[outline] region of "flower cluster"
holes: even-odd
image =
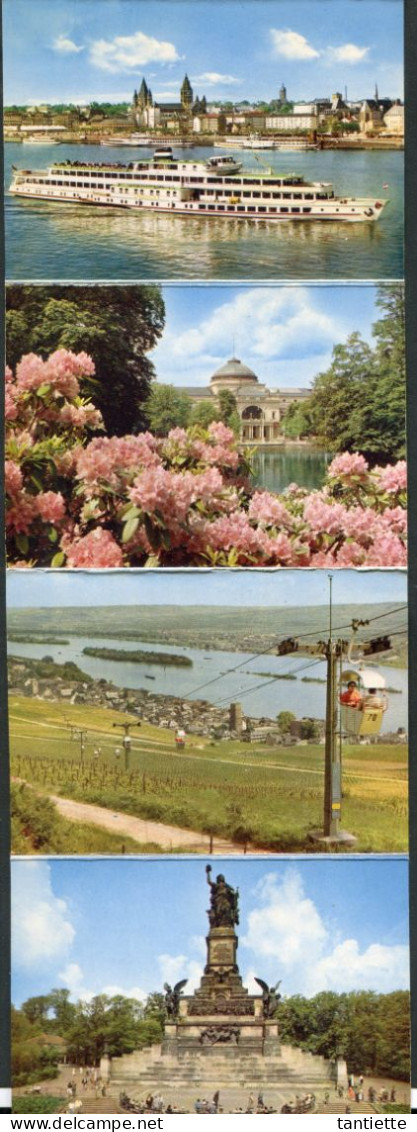
[[[207,428],[174,429],[162,440],[147,432],[137,436],[113,437],[91,435],[102,430],[102,419],[92,403],[80,397],[80,378],[94,374],[94,365],[87,355],[58,350],[45,361],[31,354],[22,359],[14,374],[6,374],[6,415],[8,428],[6,473],[8,553],[10,563],[75,567],[166,566],[406,566],[406,468],[403,460],[393,466],[370,468],[362,455],[343,453],[331,462],[323,489],[311,493],[293,484],[281,495],[251,488],[249,474],[231,430],[217,421]]]

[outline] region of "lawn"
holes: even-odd
[[[32,784],[38,791],[98,804],[144,818],[243,841],[246,830],[253,845],[273,851],[310,851],[309,832],[322,826],[324,758],[323,745],[296,746],[288,748],[188,736],[184,752],[176,750],[173,732],[144,723],[139,731],[133,727],[130,766],[125,770],[123,752],[116,758],[115,749],[121,750],[123,731],[112,726],[130,718],[107,708],[46,702],[22,697],[10,698],[11,763],[13,775]],[[373,746],[345,746],[343,752],[343,782],[342,827],[357,836],[355,850],[368,852],[407,852],[407,750],[405,745],[380,744]],[[71,726],[85,730],[85,750],[82,754],[80,737],[71,737]]]

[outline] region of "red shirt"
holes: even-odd
[[[348,689],[340,695],[340,703],[356,708],[362,704],[362,697],[360,693],[356,687],[352,689]]]

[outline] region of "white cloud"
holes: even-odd
[[[204,83],[207,85],[237,85],[241,84],[242,80],[232,75],[213,72],[206,72],[191,78],[194,83]]]
[[[328,990],[341,990],[341,972],[345,991],[377,988],[379,992],[389,991],[394,988],[403,988],[408,986],[409,976],[409,950],[405,945],[387,946],[378,943],[372,944],[361,954],[357,940],[349,939],[336,946],[330,955],[322,959],[317,966],[316,975],[318,982]]]
[[[61,961],[67,955],[75,937],[75,930],[71,922],[68,907],[65,901],[55,896],[52,888],[50,868],[47,862],[15,862],[12,875],[12,920],[13,958],[15,966],[36,969],[57,960]]]
[[[255,367],[258,359],[260,381],[265,379],[265,366],[278,360],[322,356],[331,350],[334,342],[344,336],[342,327],[315,305],[312,293],[303,288],[269,288],[260,287],[241,290],[232,299],[222,303],[196,326],[182,333],[168,328],[155,356],[158,374],[160,363],[166,362],[173,369],[181,367],[184,385],[192,375],[193,367],[204,372],[206,382],[214,370],[231,356],[234,339],[238,356],[244,361],[250,356]],[[186,381],[184,374],[188,368]]]
[[[310,963],[315,963],[320,959],[327,940],[327,932],[321,917],[312,900],[305,895],[301,875],[294,869],[287,869],[283,882],[279,885],[274,874],[268,874],[258,886],[260,905],[249,914],[248,923],[248,932],[242,942],[262,958],[277,958],[282,969],[289,970],[302,964],[308,953]]]
[[[162,982],[166,982],[172,985],[185,978],[187,979],[187,986],[184,990],[186,994],[192,993],[198,986],[203,972],[203,965],[195,960],[190,959],[183,955],[176,956],[172,956],[168,954],[162,954],[157,957],[160,970]]]
[[[105,985],[100,993],[102,993],[110,997],[121,996],[128,998],[134,999],[140,1002],[145,1002],[148,996],[148,992],[137,986],[134,986],[126,988],[118,984],[114,985]]]
[[[112,73],[134,70],[151,62],[170,63],[177,61],[180,57],[174,45],[167,41],[158,40],[139,31],[130,36],[117,36],[111,41],[101,39],[93,42],[90,49],[90,60],[95,67]]]
[[[81,1000],[87,1002],[97,995],[102,994],[112,997],[120,995],[124,997],[136,999],[141,1002],[145,1001],[147,997],[147,992],[135,985],[127,988],[117,984],[102,985],[94,990],[86,986],[83,971],[79,964],[75,962],[70,962],[59,974],[59,978],[70,992],[70,995],[73,1000]]]
[[[284,31],[272,28],[270,31],[274,49],[274,53],[278,56],[293,60],[307,60],[319,57],[320,52],[313,48],[306,38],[302,35],[294,31],[288,30]]]
[[[252,991],[256,989],[255,974],[274,983],[282,977],[281,991],[285,995],[296,993],[312,996],[322,990],[347,991],[358,989],[374,990],[382,993],[395,989],[407,988],[409,983],[409,967],[408,948],[404,945],[387,946],[377,940],[362,950],[357,939],[335,940],[313,900],[306,894],[301,876],[296,868],[288,867],[281,882],[272,874],[267,874],[256,888],[259,903],[248,916],[248,932],[241,940],[241,945],[256,956],[256,963],[251,959],[245,980]]]
[[[369,52],[369,47],[360,47],[352,43],[348,43],[336,48],[330,47],[327,49],[333,61],[342,63],[355,64],[360,62],[368,56]]]
[[[53,42],[53,49],[58,52],[64,54],[76,54],[81,52],[85,49],[83,46],[75,44],[74,41],[64,35],[58,35]]]

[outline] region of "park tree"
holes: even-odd
[[[219,410],[219,419],[234,432],[235,436],[239,437],[241,424],[237,406],[237,402],[235,397],[231,390],[225,389],[220,391],[218,398]]]
[[[409,1078],[410,1025],[409,994],[405,991],[395,991],[389,994],[378,994],[370,989],[339,994],[328,991],[321,992],[314,997],[292,996],[281,1003],[279,1013],[281,1038],[284,1043],[294,1044],[305,1050],[332,1059],[338,1054],[345,1056],[350,1072],[379,1076],[384,1076],[405,1081]]]
[[[146,417],[150,430],[158,436],[167,436],[170,430],[176,427],[187,427],[191,410],[191,402],[190,398],[172,385],[156,384],[151,389],[145,407]]]
[[[315,435],[324,448],[332,452],[341,451],[352,451],[358,449],[357,418],[361,411],[366,405],[370,385],[374,376],[374,359],[372,350],[355,331],[348,339],[346,343],[336,345],[333,351],[332,361],[329,369],[316,377],[309,405]],[[364,450],[359,442],[359,451]]]
[[[143,430],[146,426],[144,407],[154,375],[154,367],[147,355],[157,343],[163,331],[165,310],[160,288],[156,286],[32,286],[10,285],[7,289],[6,338],[7,362],[13,370],[23,355],[35,352],[43,358],[60,348],[89,354],[95,362],[95,377],[84,379],[82,391],[84,396],[91,396],[102,413],[107,432],[111,435],[122,435]]]
[[[40,1023],[44,1024],[47,1018],[50,1007],[50,1000],[49,995],[41,995],[31,997],[22,1003],[21,1011],[30,1023]]]
[[[203,400],[194,403],[191,409],[188,422],[190,426],[197,425],[205,429],[214,421],[219,420],[219,413],[214,401],[209,401]]]
[[[382,315],[373,326],[374,346],[369,346],[357,332],[349,336],[346,343],[335,345],[330,368],[315,378],[312,393],[305,408],[311,418],[312,430],[320,444],[330,452],[359,451],[372,464],[392,462],[405,456],[405,419],[406,397],[404,292],[402,284],[380,284],[377,290],[377,305]]]
[[[302,439],[310,435],[314,431],[311,412],[309,406],[309,401],[301,404],[295,401],[289,404],[282,421],[282,431],[285,437],[292,439]]]

